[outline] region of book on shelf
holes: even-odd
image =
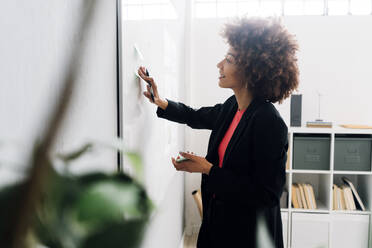
[[[308,205],[309,209],[315,209],[317,208],[316,205],[315,197],[313,189],[311,185],[307,183],[305,184],[304,185],[304,186],[306,193]]]
[[[303,202],[302,202],[300,189],[298,184],[296,184],[296,193],[299,206],[299,208],[304,208]]]
[[[347,194],[349,199],[349,201],[351,204],[351,210],[356,210],[355,200],[354,202],[354,200],[352,191],[350,187],[346,187]]]
[[[309,209],[306,199],[305,193],[304,189],[303,184],[299,184],[300,191],[301,197],[301,198],[303,205],[304,209]]]
[[[292,198],[291,196],[292,203],[294,208],[300,208],[299,201],[298,203],[297,190],[297,185],[293,184],[292,185],[292,192],[291,194]]]
[[[348,178],[344,177],[342,177],[342,179],[351,189],[353,197],[354,196],[356,204],[356,207],[362,209],[360,210],[365,211],[365,207],[360,197],[353,184]]]
[[[343,210],[347,210],[345,202],[345,197],[343,191],[341,187],[339,187],[338,192],[339,190],[339,194],[341,205],[341,209]]]
[[[339,185],[333,184],[333,200],[334,198],[333,203],[334,203],[333,206],[333,210],[344,210],[341,200],[342,197],[340,188],[337,186]]]
[[[342,194],[345,204],[345,209],[348,210],[352,210],[351,207],[350,201],[347,191],[347,186],[345,185],[341,185],[340,187]]]
[[[313,209],[312,202],[311,204],[311,199],[309,198],[311,198],[309,190],[308,192],[308,188],[307,184],[303,184],[302,186],[304,190],[305,196],[305,197],[307,204],[308,209]]]
[[[332,194],[333,198],[332,203],[332,208],[333,210],[337,210],[337,206],[336,208],[337,204],[336,193],[336,187],[338,187],[334,184],[333,183],[332,190]]]
[[[333,187],[333,202],[332,209],[335,210],[349,210],[353,211],[359,209],[365,211],[365,208],[352,182],[345,177],[341,178],[345,183],[346,184],[338,185],[334,184]],[[357,202],[357,204],[354,203]],[[358,203],[358,208],[357,206]]]
[[[311,184],[308,184],[309,190],[310,188],[311,197],[313,204],[314,209],[317,209],[317,207],[315,195],[314,190]]]
[[[344,184],[345,185],[341,185],[341,189],[343,193],[343,195],[345,199],[346,210],[356,210],[354,201],[352,195],[352,193],[350,187]]]
[[[292,195],[291,193],[292,204],[294,208],[312,209],[316,209],[317,208],[314,191],[312,185],[308,183],[293,183],[292,186]]]
[[[347,187],[346,190],[349,200],[349,201],[351,204],[350,203],[351,210],[356,210],[356,207],[352,192],[351,188],[349,187]]]

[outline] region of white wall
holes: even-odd
[[[298,54],[300,74],[300,82],[299,93],[303,93],[302,118],[302,124],[305,125],[307,121],[315,120],[318,116],[318,99],[316,91],[320,90],[324,95],[321,99],[321,118],[338,124],[343,123],[372,124],[372,113],[370,99],[370,95],[372,91],[371,66],[372,50],[372,16],[293,16],[284,18],[284,23],[290,31],[296,35],[300,46]],[[227,46],[218,34],[223,25],[229,19],[192,19],[191,38],[190,81],[185,83],[189,85],[187,103],[194,107],[213,105],[218,102],[222,102],[233,94],[232,90],[218,88],[218,70],[216,65],[223,57],[227,50]],[[185,181],[186,232],[191,232],[192,227],[200,225],[200,218],[191,195],[192,190],[200,188],[200,174],[187,174]],[[210,131],[191,130],[187,129],[186,136],[186,148],[202,155],[206,155]],[[289,126],[289,98],[281,105],[275,105]]]
[[[1,2],[0,13],[0,30],[2,37],[0,41],[0,135],[2,145],[0,149],[0,160],[8,162],[0,167],[0,175],[2,183],[14,180],[14,174],[6,168],[23,162],[31,148],[32,143],[44,130],[46,116],[55,102],[56,96],[62,83],[62,75],[73,48],[76,44],[77,30],[82,13],[82,1],[71,0],[61,1],[45,1],[7,0]],[[116,136],[116,71],[115,20],[115,0],[109,1],[97,1],[97,7],[91,27],[87,34],[87,42],[84,48],[84,55],[78,77],[78,87],[56,146],[56,150],[60,151],[73,149],[92,139],[110,141]],[[83,158],[79,162],[79,166],[72,166],[73,171],[95,170],[116,171],[116,152],[103,149]]]

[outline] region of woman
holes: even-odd
[[[137,71],[144,80],[151,82],[154,94],[154,102],[151,98],[149,85],[144,94],[150,101],[158,106],[157,113],[158,117],[185,124],[192,128],[212,130],[208,146],[206,158],[187,153],[179,153],[190,161],[178,162],[171,158],[173,165],[177,170],[202,173],[201,185],[203,208],[203,217],[196,247],[257,247],[256,236],[258,215],[263,217],[274,247],[283,247],[282,226],[279,202],[285,183],[285,167],[288,145],[287,126],[272,103],[284,101],[298,86],[298,71],[296,53],[298,46],[293,35],[289,34],[278,18],[240,18],[233,22],[225,25],[222,35],[227,41],[229,45],[226,57],[217,64],[220,73],[219,84],[220,88],[231,88],[235,93],[223,103],[208,107],[203,107],[196,110],[181,103],[161,98],[153,78],[145,76],[143,66]]]

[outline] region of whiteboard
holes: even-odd
[[[183,79],[184,47],[184,21],[179,18],[166,20],[128,20],[122,17],[121,30],[121,41],[122,101],[122,110],[123,118],[122,122],[123,138],[126,149],[138,152],[142,155],[144,170],[144,184],[151,199],[159,206],[167,191],[170,182],[177,172],[171,162],[171,157],[177,156],[178,152],[183,149],[183,133],[184,125],[170,122],[164,119],[158,118],[156,114],[157,106],[151,103],[141,93],[146,90],[146,83],[138,78],[135,73],[140,65],[144,66],[149,69],[150,76],[154,77],[160,96],[177,101],[179,100],[179,93],[184,83]],[[124,171],[130,171],[130,167],[125,164],[129,161],[124,161]]]

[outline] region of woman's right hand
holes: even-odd
[[[150,87],[148,84],[146,85],[147,89],[148,90],[142,93],[148,98],[151,103],[153,103],[158,106],[164,110],[165,110],[168,104],[167,100],[165,100],[161,99],[158,93],[157,86],[153,78],[151,77],[146,76],[145,71],[146,73],[146,71],[145,67],[141,66],[140,68],[139,66],[138,72],[139,76],[145,81],[150,83],[152,88],[154,97],[154,101],[152,100]]]

